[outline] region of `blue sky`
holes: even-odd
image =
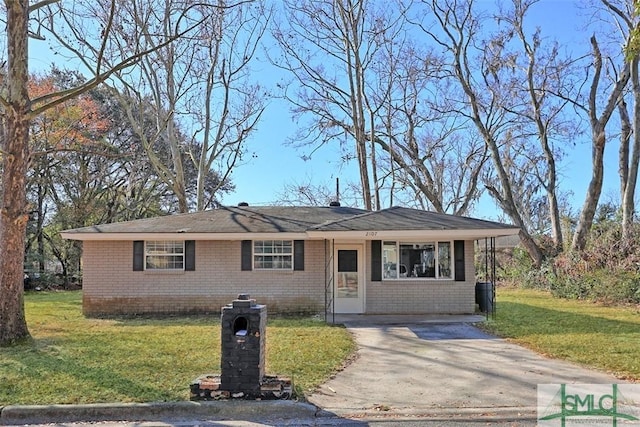
[[[355,162],[345,164],[336,158],[334,150],[329,146],[316,150],[310,160],[305,161],[302,157],[309,154],[310,149],[295,149],[284,144],[295,134],[296,124],[292,121],[288,103],[272,98],[258,126],[259,130],[249,141],[248,150],[251,155],[247,157],[247,162],[233,172],[233,181],[237,190],[224,196],[222,202],[228,205],[234,205],[242,201],[254,205],[265,205],[274,202],[287,184],[311,181],[315,184],[335,188],[336,178],[340,178],[341,186],[357,181],[358,172]],[[533,26],[540,26],[544,36],[558,38],[567,49],[582,51],[588,46],[590,34],[582,27],[585,17],[582,9],[583,1],[559,0],[542,0],[531,9],[529,23]],[[590,176],[590,152],[589,131],[560,164],[563,190],[572,192],[571,200],[575,213],[581,206]],[[617,162],[617,141],[611,140],[608,145],[605,170],[610,171],[605,178],[602,200],[606,201],[618,193]],[[49,56],[46,42],[33,41],[31,45],[31,71],[47,69],[56,58]],[[275,84],[282,76],[268,63],[262,62],[254,65],[257,74],[261,76],[261,83],[267,86]],[[497,219],[497,209],[491,200],[484,198],[472,214],[481,218]],[[479,4],[493,5],[494,0],[481,0]]]

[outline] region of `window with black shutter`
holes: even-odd
[[[195,241],[191,240],[185,241],[169,241],[156,240],[152,241],[133,241],[133,271],[170,270],[195,271]]]

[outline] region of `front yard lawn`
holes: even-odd
[[[505,288],[497,288],[497,311],[495,319],[489,321],[485,327],[495,333],[549,357],[564,359],[584,365],[607,371],[622,379],[640,382],[640,307],[609,307],[597,305],[586,301],[570,300],[555,298],[546,292],[532,290]]]
[[[29,293],[25,296],[26,314],[32,339],[10,347],[0,348],[0,406],[15,404],[58,404],[112,402],[148,402],[189,400],[189,384],[201,374],[220,372],[220,327],[219,316],[150,318],[86,319],[81,315],[81,291]],[[355,344],[346,329],[327,325],[318,319],[272,319],[268,318],[267,336],[266,373],[288,376],[293,379],[296,392],[300,395],[325,381],[355,350]]]

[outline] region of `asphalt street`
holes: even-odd
[[[195,420],[140,422],[135,423],[127,422],[106,422],[49,424],[32,424],[28,427],[86,427],[90,426],[99,427],[281,427],[289,426],[306,427],[427,427],[492,427],[507,427],[536,426],[536,421],[498,421],[448,420],[438,419],[434,420],[419,418],[411,420],[370,420],[362,421],[342,419],[299,419],[261,422],[257,421],[217,421]]]

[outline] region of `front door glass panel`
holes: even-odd
[[[337,271],[338,275],[337,280],[337,298],[358,298],[358,250],[337,250],[338,254],[337,258],[338,262],[338,266]]]

